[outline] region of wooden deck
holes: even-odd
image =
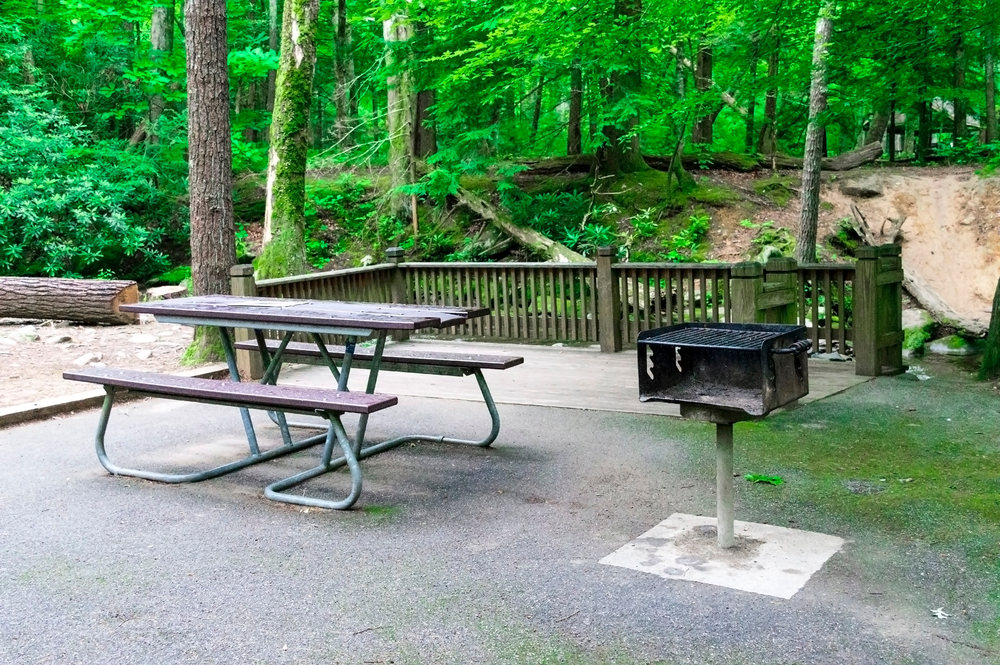
[[[485,374],[495,400],[499,404],[530,405],[643,414],[679,416],[679,407],[664,403],[643,403],[638,400],[637,363],[635,351],[603,355],[598,348],[579,348],[527,345],[414,340],[394,345],[394,349],[417,348],[421,351],[443,351],[524,356],[525,364],[503,371],[489,371]],[[377,392],[393,395],[481,401],[474,379],[443,376],[387,372],[379,376]],[[810,360],[810,393],[801,402],[806,403],[827,397],[869,380],[855,375],[855,363]],[[326,367],[289,365],[282,373],[282,383],[330,387],[333,378]],[[366,370],[356,369],[351,372],[351,389],[363,390],[368,374]]]

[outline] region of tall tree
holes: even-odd
[[[580,58],[575,58],[570,67],[570,86],[569,113],[567,131],[567,154],[573,156],[582,154],[582,131],[583,85],[582,68]]]
[[[828,46],[832,31],[833,0],[823,0],[820,7],[814,39],[810,93],[809,117],[805,147],[801,192],[801,209],[796,244],[796,258],[799,263],[811,263],[816,261],[816,244],[819,204],[821,149],[825,132],[823,115],[827,105],[827,83],[826,78]]]
[[[236,260],[232,194],[232,158],[230,132],[230,104],[227,59],[227,0],[188,0],[185,8],[188,103],[189,181],[190,236],[193,286],[195,295],[229,293],[229,270]],[[186,360],[197,362],[220,356],[215,328],[199,328]]]
[[[595,163],[600,174],[612,174],[629,173],[648,168],[642,157],[638,130],[639,118],[633,100],[641,91],[641,72],[640,57],[641,53],[640,22],[642,7],[641,0],[615,0],[615,27],[622,35],[620,42],[624,51],[625,67],[617,68],[602,78],[602,91],[608,114],[612,121],[603,127],[605,141],[598,151]]]
[[[153,62],[160,60],[173,51],[174,35],[175,5],[174,0],[158,0],[159,4],[154,5],[151,23],[150,34]],[[159,142],[159,134],[158,127],[159,119],[165,108],[165,100],[162,93],[156,92],[151,96],[149,104],[149,113],[147,134],[150,142],[155,144]]]
[[[335,77],[334,100],[337,117],[334,126],[334,136],[341,149],[352,147],[356,142],[353,133],[356,122],[355,113],[352,102],[354,98],[355,72],[352,31],[349,19],[346,0],[335,0],[334,21],[334,71]]]
[[[779,64],[780,60],[781,36],[776,19],[770,28],[771,44],[772,49],[768,57],[768,69],[767,73],[768,85],[765,98],[764,121],[762,126],[758,143],[758,152],[763,155],[772,156],[777,152],[777,109]]]
[[[386,61],[390,74],[387,78],[387,105],[386,114],[389,145],[389,168],[391,189],[389,202],[390,214],[401,220],[412,218],[411,198],[400,191],[401,187],[413,182],[414,157],[413,153],[414,143],[413,138],[415,111],[412,78],[405,52],[407,45],[413,37],[413,29],[408,17],[397,13],[383,22],[383,36],[386,47]]]
[[[992,143],[1000,139],[998,132],[996,88],[995,56],[997,25],[995,20],[989,20],[996,17],[995,11],[998,3],[992,0],[985,6],[994,11],[987,14],[984,54],[986,118],[986,143]]]
[[[266,0],[268,4],[268,46],[271,51],[278,52],[280,45],[279,19],[278,10],[278,0]],[[276,87],[276,76],[277,74],[275,70],[269,70],[267,74],[266,107],[268,111],[273,111],[275,99]]]
[[[254,266],[262,279],[303,273],[308,269],[305,241],[305,175],[309,142],[310,113],[316,56],[316,35],[319,0],[285,0],[282,21],[280,57],[275,87],[275,98],[271,126],[262,252]]]
[[[697,92],[703,95],[713,88],[713,53],[711,45],[704,44],[698,50],[695,62],[694,80]],[[692,142],[696,144],[711,144],[713,140],[713,127],[716,113],[701,100],[700,106],[701,112],[692,129]]]

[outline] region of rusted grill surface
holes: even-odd
[[[705,323],[687,323],[641,333],[638,338],[640,400],[674,402],[682,405],[682,412],[692,409],[714,411],[719,418],[735,420],[761,416],[808,393],[808,344],[805,327],[792,325]]]

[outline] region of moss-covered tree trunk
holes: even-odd
[[[998,280],[993,302],[990,325],[980,368],[980,379],[993,379],[1000,378],[1000,280]]]
[[[577,57],[572,63],[570,69],[570,86],[569,109],[567,136],[567,154],[572,156],[582,154],[582,130],[581,123],[583,103],[583,81],[581,60]]]
[[[805,145],[801,191],[801,208],[796,246],[796,260],[800,263],[813,263],[816,259],[816,242],[819,206],[821,155],[825,130],[822,117],[827,105],[826,55],[832,31],[833,0],[824,0],[819,11],[814,41],[808,127]]]
[[[383,22],[383,36],[386,46],[387,66],[390,74],[387,78],[387,130],[389,137],[389,164],[390,180],[389,213],[399,219],[406,220],[411,218],[410,196],[401,192],[399,188],[412,183],[413,155],[414,144],[413,135],[415,108],[411,73],[408,71],[405,50],[413,35],[413,28],[405,15],[395,15]]]
[[[309,137],[309,126],[316,55],[316,35],[319,0],[286,0],[282,20],[280,58],[276,81],[275,98],[271,127],[262,252],[255,265],[258,276],[264,279],[304,273],[308,270],[305,240],[305,176]]]
[[[230,293],[229,270],[236,260],[232,194],[232,161],[230,131],[226,0],[188,0],[186,7],[186,46],[188,98],[189,185],[190,233],[193,287],[195,295]],[[198,363],[221,359],[221,349],[216,328],[199,328],[183,360],[187,363]]]

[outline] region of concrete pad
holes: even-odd
[[[736,547],[723,550],[716,544],[716,518],[676,513],[613,553],[601,559],[598,563],[647,572],[665,578],[698,582],[787,599],[791,599],[845,542],[839,537],[763,524],[735,521]]]

